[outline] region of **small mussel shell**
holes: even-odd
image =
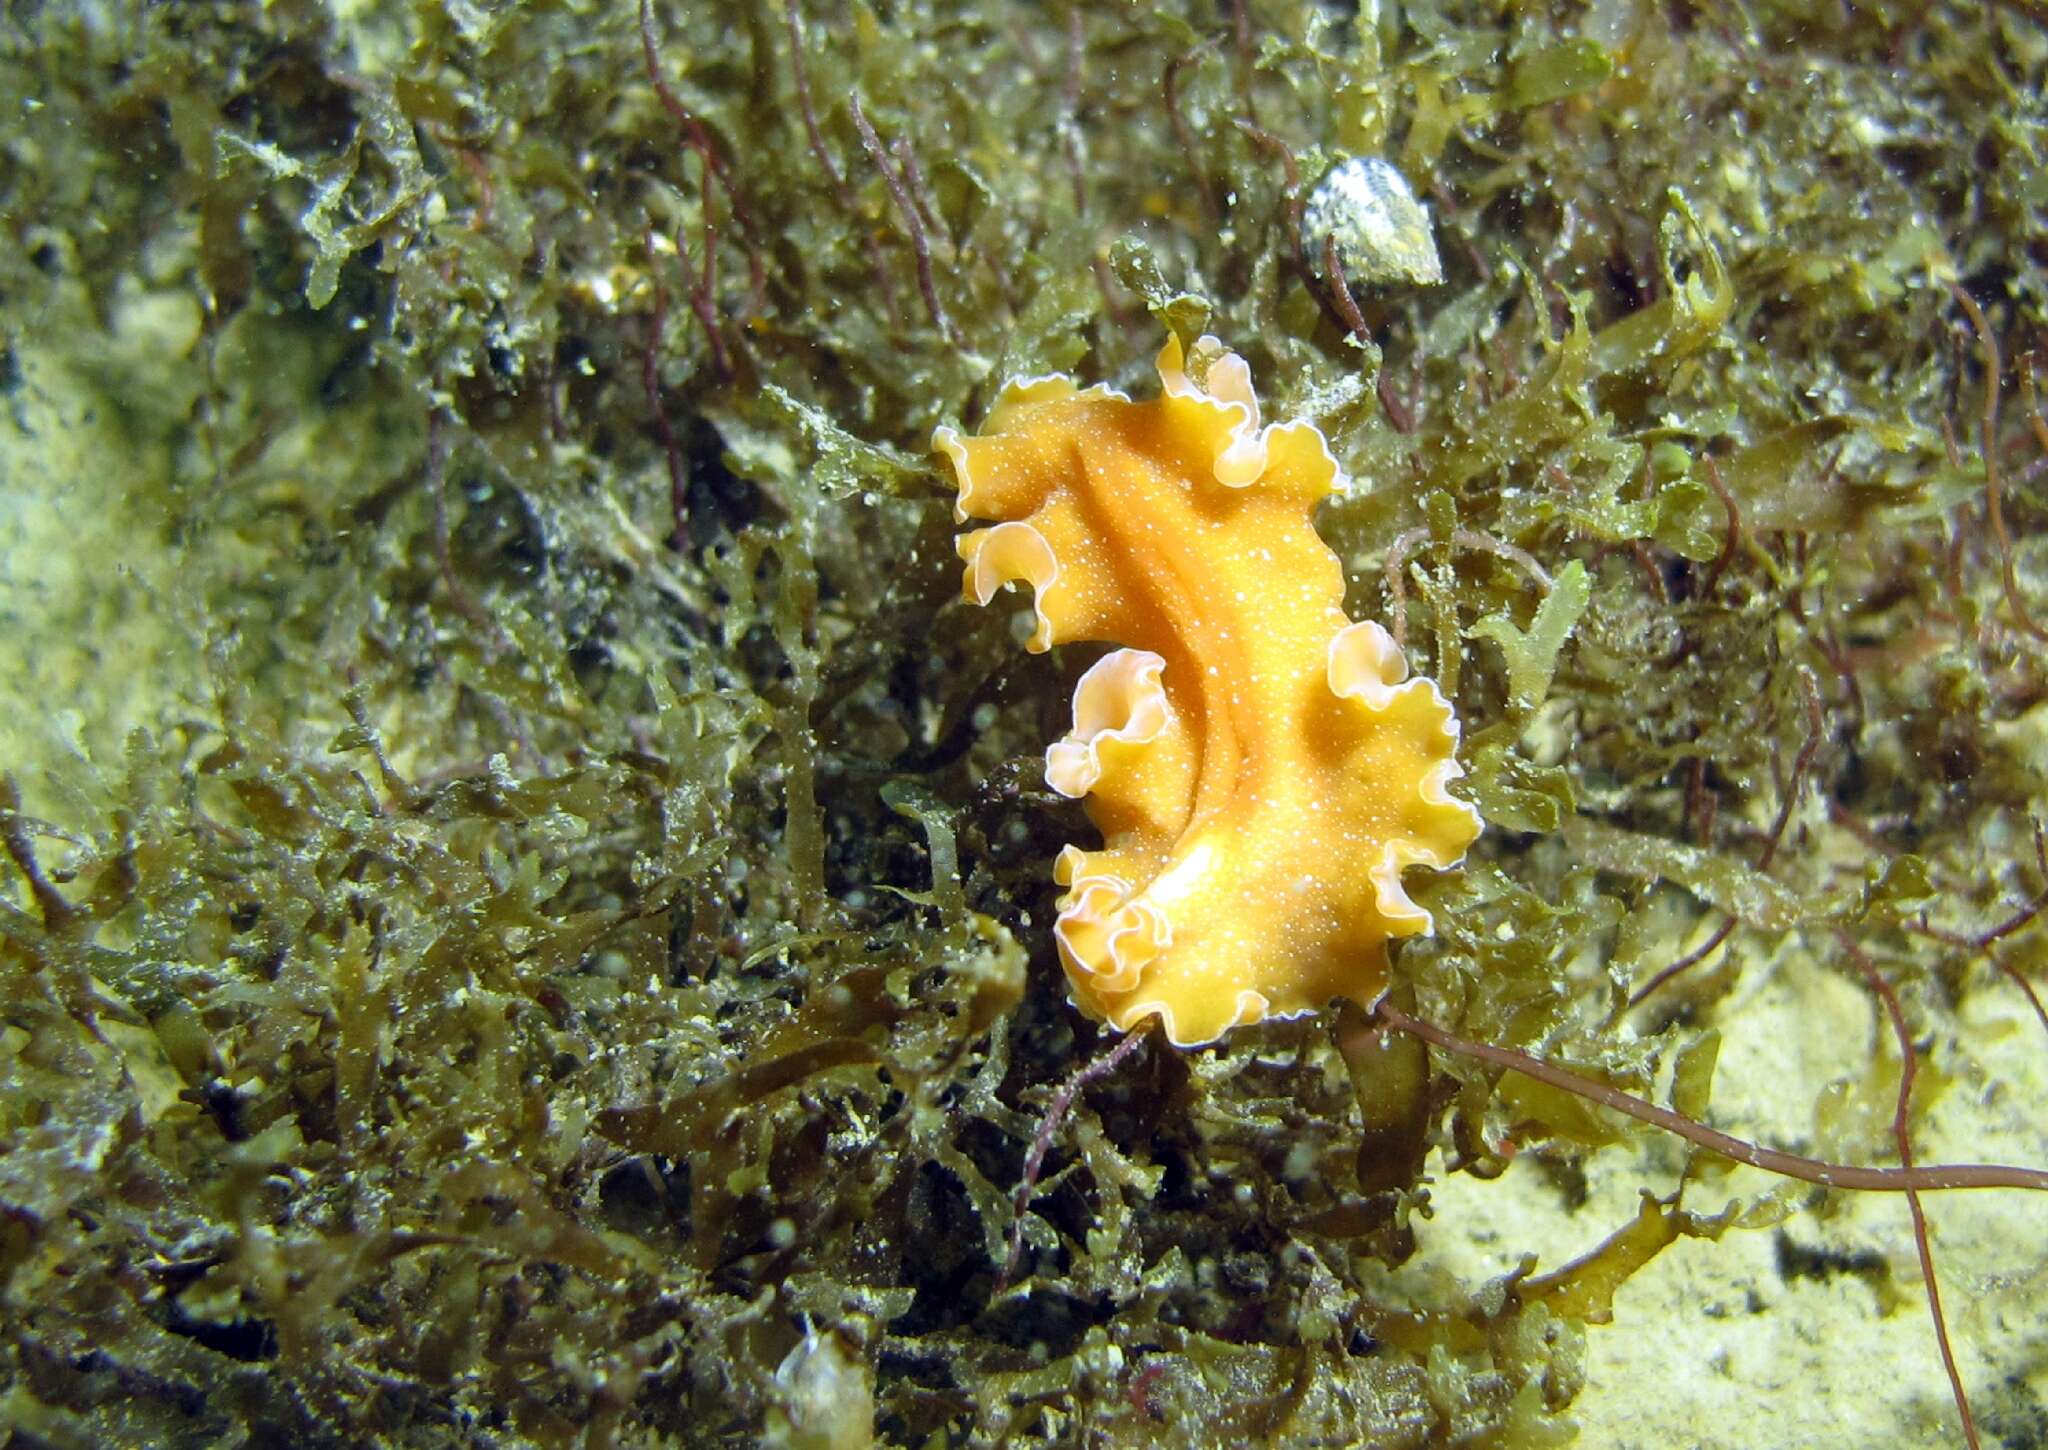
[[[1302,216],[1302,243],[1312,269],[1320,267],[1327,236],[1335,239],[1338,258],[1351,286],[1436,285],[1444,279],[1428,209],[1416,198],[1407,180],[1395,167],[1378,157],[1356,157],[1334,165],[1308,195]]]

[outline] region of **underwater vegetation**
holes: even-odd
[[[2048,15],[2037,1],[1077,4],[345,3],[13,3],[0,30],[0,672],[0,1431],[19,1446],[1374,1445],[2048,1444],[2048,1211],[2025,1171],[2048,1167],[2048,425],[2036,378],[2048,341]],[[1044,768],[1097,646],[1029,653],[1030,596],[964,601],[941,426],[977,434],[1007,380],[1063,373],[1151,398],[1154,357],[1208,333],[1244,356],[1268,420],[1317,428],[1349,486],[1312,516],[1343,570],[1345,616],[1379,626],[1463,726],[1449,795],[1484,820],[1459,869],[1401,880],[1434,929],[1393,945],[1385,998],[1239,1026],[1189,1049],[1076,1009],[1054,940],[1061,846],[1100,839]],[[1873,1193],[1787,1175],[1799,1160],[1872,1169]]]

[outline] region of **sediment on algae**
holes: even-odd
[[[2042,334],[2042,22],[2026,5],[1412,6],[1057,11],[1025,6],[446,10],[354,5],[18,6],[0,32],[4,679],[0,814],[0,1423],[25,1445],[1150,1443],[1186,1430],[1287,1444],[1555,1443],[1581,1418],[1603,1443],[1718,1443],[1738,1384],[1748,1445],[1809,1433],[1948,1444],[1956,1434],[1902,1203],[1796,1189],[1694,1159],[1549,1089],[1415,1046],[1365,1051],[1356,1009],[1243,1031],[1197,1054],[1145,1046],[1058,1123],[1010,1249],[1026,1158],[1057,1087],[1110,1043],[1067,1004],[1051,944],[1053,856],[1088,827],[1040,774],[1088,653],[1022,654],[1014,611],[959,608],[947,489],[922,443],[942,421],[972,427],[1004,378],[1062,371],[1133,390],[1163,334],[1218,333],[1247,355],[1272,418],[1315,421],[1360,489],[1317,518],[1348,572],[1347,613],[1395,628],[1465,721],[1463,791],[1489,826],[1464,871],[1414,887],[1438,932],[1395,953],[1395,993],[1416,1014],[1823,1157],[1887,1162],[1899,1057],[1850,948],[1899,993],[1920,1068],[1910,1125],[1919,1157],[2048,1161],[2040,1129],[2043,755],[2042,448],[2028,354]],[[1987,1441],[2028,1445],[2043,1433],[2037,1203],[1929,1198],[1961,1371]],[[1387,158],[1433,210],[1443,285],[1343,295],[1300,239],[1294,205],[1336,160]],[[1630,994],[1712,945],[1632,1011]]]

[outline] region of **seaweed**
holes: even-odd
[[[1250,1441],[1419,1445],[1724,1438],[1708,1380],[1757,1363],[1736,1322],[1842,1347],[1786,1376],[1742,1434],[1952,1440],[1966,1401],[1985,1440],[2032,1443],[2047,1374],[2030,1193],[1931,1194],[1953,1159],[2042,1164],[2044,715],[2043,106],[2048,36],[2035,5],[1326,6],[1291,0],[1139,10],[1006,5],[362,5],[14,6],[0,40],[0,293],[6,720],[0,723],[0,1426],[24,1444],[811,1445]],[[1026,658],[1003,611],[961,610],[946,498],[924,449],[935,423],[976,421],[1006,377],[1063,369],[1128,384],[1170,331],[1219,334],[1251,359],[1276,415],[1314,420],[1359,486],[1318,519],[1348,569],[1353,615],[1384,618],[1466,721],[1464,789],[1492,827],[1463,871],[1414,884],[1440,930],[1403,946],[1388,1000],[1245,1031],[1198,1053],[1105,1034],[1066,1003],[1051,942],[1050,856],[1087,827],[1037,772],[1085,657]],[[1434,212],[1444,283],[1389,286],[1302,237],[1309,187],[1360,155],[1393,162]],[[1866,1167],[1912,1203],[1762,1174],[1798,1158]],[[1611,1110],[1719,1128],[1688,1146]]]

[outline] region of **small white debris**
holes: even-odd
[[[865,1450],[874,1443],[873,1373],[864,1360],[853,1355],[837,1334],[810,1332],[789,1354],[774,1373],[763,1444],[781,1450]]]
[[[1312,270],[1320,268],[1326,237],[1334,237],[1338,257],[1350,286],[1437,285],[1444,279],[1429,212],[1416,198],[1406,178],[1395,167],[1378,157],[1355,157],[1333,166],[1310,193],[1302,217],[1302,242]]]

